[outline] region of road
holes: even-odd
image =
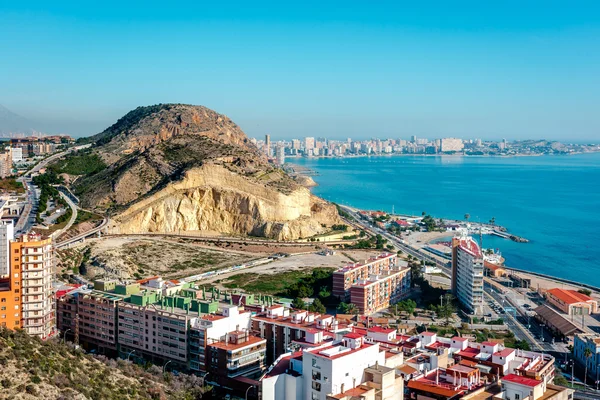
[[[78,208],[76,204],[72,201],[70,197],[66,195],[61,191],[59,191],[60,196],[65,200],[72,211],[72,214],[67,224],[62,229],[58,230],[51,235],[54,241],[61,235],[66,232],[72,227],[76,220],[78,215]]]
[[[91,143],[86,145],[74,146],[62,152],[53,155],[41,161],[37,164],[30,170],[25,173],[24,176],[28,176],[34,173],[36,173],[47,165],[51,162],[56,160],[71,152],[81,150],[87,148],[91,146]]]

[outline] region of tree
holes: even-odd
[[[492,217],[489,222],[490,222],[491,225],[495,225],[495,221],[496,221],[495,217]]]
[[[318,298],[316,298],[313,302],[310,308],[311,311],[316,312],[322,314],[326,313],[326,308]]]
[[[426,212],[424,211],[422,211],[422,216],[425,216],[426,214]]]
[[[299,309],[304,309],[306,305],[303,299],[299,297],[298,297],[294,299],[291,304],[292,308]]]
[[[412,314],[416,308],[417,305],[415,301],[411,299],[407,299],[397,303],[397,306],[399,310],[407,312],[408,314]]]
[[[591,296],[592,292],[591,290],[587,289],[581,289],[579,290],[578,291],[578,292],[584,294],[588,296]]]
[[[345,303],[343,302],[338,305],[338,311],[343,314],[358,314],[359,312],[358,308],[355,304],[351,303]]]
[[[584,382],[584,386],[586,386],[587,376],[587,372],[588,368],[589,360],[592,355],[592,353],[588,346],[584,350],[583,354],[585,358],[585,367]]]
[[[471,215],[467,213],[464,215],[464,219],[467,221],[469,220],[470,216]]]

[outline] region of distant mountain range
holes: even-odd
[[[13,112],[0,104],[0,134],[16,133],[20,133],[31,134],[36,128],[36,123],[24,117]]]

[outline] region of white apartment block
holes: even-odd
[[[452,291],[464,308],[469,312],[473,314],[479,315],[483,313],[483,255],[477,243],[470,237],[462,237],[458,238],[454,238],[452,242],[453,249],[452,264]]]
[[[14,238],[14,227],[12,221],[0,224],[0,277],[8,276],[10,273],[10,243]]]
[[[454,138],[443,138],[445,139],[441,139],[441,152],[462,151],[464,148],[464,144],[462,139]]]

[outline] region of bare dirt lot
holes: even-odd
[[[254,259],[256,255],[248,252],[229,250],[225,251],[192,243],[184,243],[160,238],[118,237],[92,241],[88,241],[82,251],[87,247],[90,249],[90,255],[85,267],[85,275],[90,278],[101,277],[112,277],[137,279],[154,275],[160,275],[167,278],[176,278],[186,276],[239,264]]]

